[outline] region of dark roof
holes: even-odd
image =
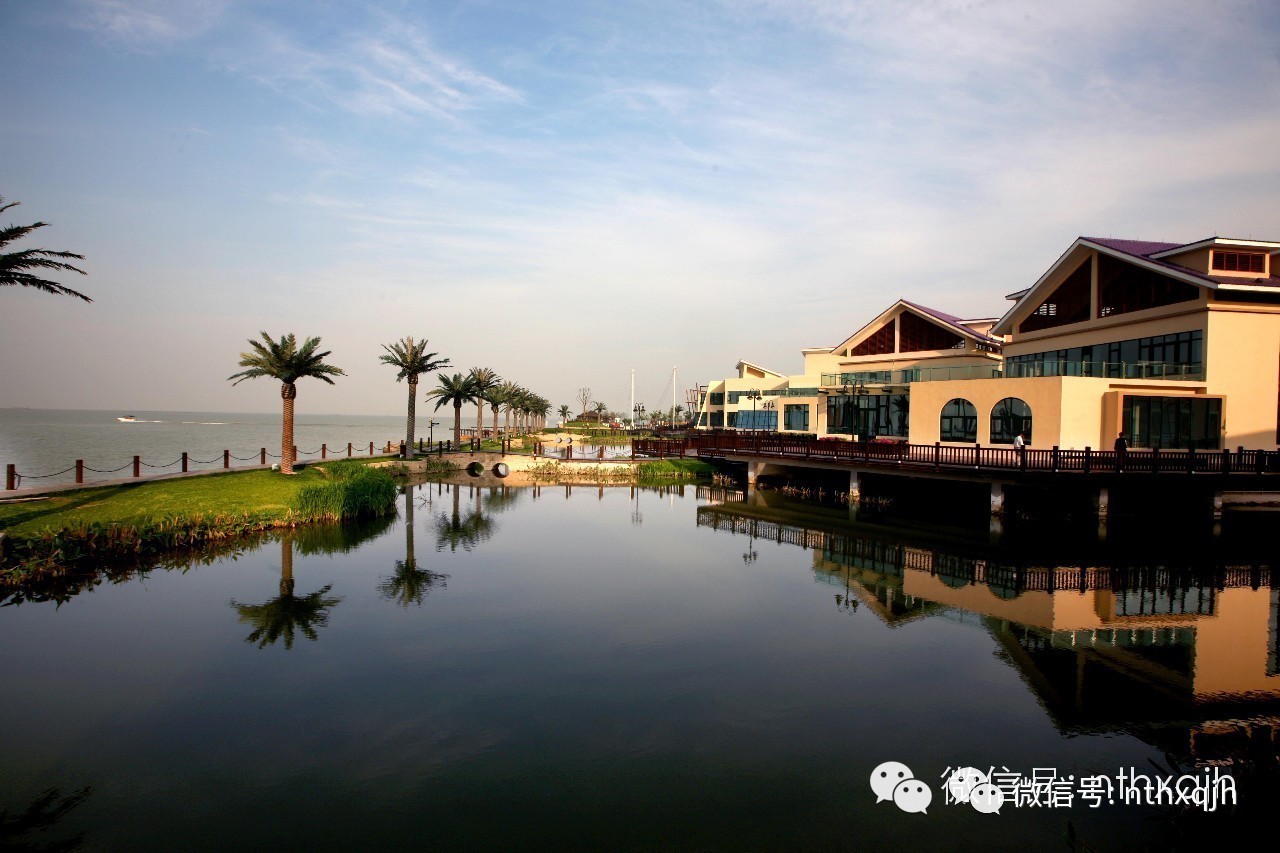
[[[963,319],[904,299],[902,303],[961,331],[965,334],[999,344],[1003,344],[1003,339],[980,333],[970,327],[966,326]]]
[[[1280,277],[1274,274],[1269,277],[1262,277],[1247,279],[1237,276],[1217,276],[1205,273],[1162,259],[1152,258],[1151,255],[1191,244],[1184,244],[1122,239],[1082,237],[1082,239],[1146,261],[1153,264],[1216,284],[1235,285],[1244,285],[1280,288]],[[1202,240],[1194,243],[1206,242]]]

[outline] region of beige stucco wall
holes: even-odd
[[[1230,448],[1241,446],[1252,449],[1276,449],[1277,396],[1280,391],[1280,311],[1262,309],[1252,305],[1247,312],[1217,305],[1209,311],[1205,347],[1206,379],[1210,393],[1227,395],[1224,405],[1224,446]]]

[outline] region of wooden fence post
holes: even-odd
[[[16,466],[10,463],[6,465],[6,481],[5,490],[12,490],[16,489],[16,481],[17,477],[16,472]]]
[[[188,473],[189,469],[189,462],[188,453],[184,451],[181,458],[181,469],[182,473]]]
[[[369,443],[369,453],[371,457],[374,453],[374,444],[371,440]]]
[[[1087,446],[1084,450],[1084,467],[1083,469],[1085,474],[1089,474],[1091,471],[1091,456],[1092,454],[1091,447]]]
[[[84,461],[78,459],[76,462],[75,483],[84,483]]]
[[[347,455],[349,459],[352,455],[353,451],[352,443],[348,441],[347,446]]]
[[[322,443],[321,450],[321,456],[322,460],[327,459],[327,443]]]
[[[140,477],[140,469],[141,465],[140,460],[140,456],[136,455],[133,458],[133,472],[132,476],[135,478]]]
[[[266,449],[261,447],[260,452],[260,464],[265,465],[266,463]]]
[[[230,457],[229,450],[224,449],[223,458],[223,465],[224,469],[230,469]]]

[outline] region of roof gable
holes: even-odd
[[[963,338],[985,344],[998,346],[1003,344],[1002,339],[978,332],[965,325],[961,318],[905,300],[900,299],[852,335],[830,350],[832,354],[843,356],[886,327],[902,314],[909,312],[931,324]]]

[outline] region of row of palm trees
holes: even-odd
[[[249,340],[250,351],[241,353],[240,366],[245,369],[228,377],[235,384],[251,378],[269,377],[280,382],[283,405],[281,472],[293,474],[294,401],[297,395],[296,382],[302,378],[316,378],[333,385],[333,377],[346,375],[343,370],[324,361],[331,351],[318,352],[320,337],[307,338],[301,345],[292,333],[283,336],[277,341],[263,330],[260,340]],[[477,406],[477,439],[482,431],[484,407],[487,403],[493,412],[493,431],[497,436],[499,409],[506,409],[506,432],[511,432],[513,416],[517,432],[542,428],[552,405],[544,398],[510,380],[504,380],[490,367],[475,367],[467,373],[439,374],[437,386],[425,395],[435,399],[437,410],[448,404],[454,407],[454,444],[461,444],[461,412],[464,404],[473,403]],[[384,346],[380,361],[397,369],[397,381],[406,380],[409,388],[405,453],[411,456],[416,440],[416,400],[421,375],[451,366],[449,360],[427,350],[428,340],[407,337]]]

